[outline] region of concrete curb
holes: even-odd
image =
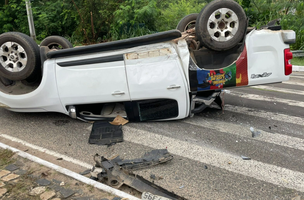
[[[302,71],[300,72],[304,71],[304,66],[301,66],[293,65],[293,72],[297,72]]]
[[[67,169],[54,164],[27,153],[19,150],[13,147],[7,145],[0,142],[0,148],[7,149],[8,149],[14,152],[20,156],[27,159],[57,171],[65,175],[82,182],[104,191],[115,195],[120,197],[129,199],[130,200],[141,200],[131,195],[121,191],[108,186],[93,180],[81,175]]]

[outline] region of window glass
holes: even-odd
[[[138,102],[138,106],[139,112],[140,121],[154,120],[163,119],[174,118],[178,116],[178,104],[176,100],[165,99],[162,99],[158,100],[150,100],[146,101]]]

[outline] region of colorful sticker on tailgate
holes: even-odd
[[[216,70],[198,70],[196,71],[197,85],[197,91],[201,91],[210,90],[220,89],[226,87],[241,86],[248,85],[248,77],[247,56],[247,51],[245,46],[244,49],[237,61],[233,64],[229,66],[222,69]]]

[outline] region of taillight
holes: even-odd
[[[292,72],[292,63],[291,65],[290,61],[293,57],[293,55],[289,48],[287,49],[285,49],[284,52],[285,70],[285,75],[290,75]]]

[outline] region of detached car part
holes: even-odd
[[[169,153],[167,149],[160,149],[156,150],[153,150],[144,154],[142,158],[128,160],[124,160],[119,157],[119,156],[110,161],[118,165],[124,169],[131,170],[135,170],[142,169],[150,167],[163,163],[170,161],[173,159],[173,156]],[[96,163],[98,163],[98,161],[99,160],[95,159]]]
[[[92,129],[89,139],[89,143],[91,144],[104,145],[110,145],[114,143],[124,142],[123,141],[123,136],[122,127],[121,125],[117,126],[118,125],[113,125],[106,121],[98,121],[94,123]]]
[[[130,163],[124,167],[119,166],[119,160],[118,164],[115,159],[111,160],[107,160],[106,158],[97,155],[93,158],[96,162],[97,171],[100,171],[100,168],[102,168],[102,172],[98,173],[97,176],[98,180],[102,182],[106,182],[110,186],[116,188],[120,188],[124,184],[129,186],[141,192],[149,192],[155,195],[157,195],[171,199],[176,200],[185,200],[185,198],[179,196],[147,180],[140,176],[135,174],[125,168],[130,167]],[[150,160],[153,156],[151,155],[146,157]],[[151,162],[151,167],[153,164],[153,159],[149,162]],[[159,151],[166,152],[164,150],[155,150]],[[139,166],[136,163],[135,166]],[[125,165],[121,163],[122,166]]]

